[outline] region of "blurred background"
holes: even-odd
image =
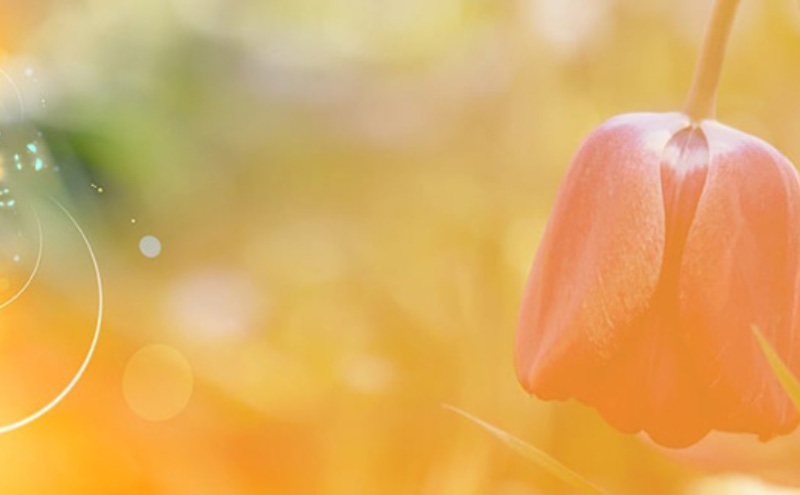
[[[575,403],[543,403],[524,394],[511,367],[513,336],[522,287],[560,179],[583,136],[615,113],[679,110],[687,90],[711,0],[136,0],[0,0],[0,179],[21,204],[0,220],[0,300],[9,300],[25,283],[42,245],[41,269],[24,294],[0,310],[0,424],[9,424],[40,409],[68,384],[86,356],[102,302],[102,331],[92,361],[74,390],[45,417],[0,437],[0,492],[18,494],[316,494],[527,495],[577,493],[441,405],[462,407],[543,449],[592,481],[617,494],[794,494],[799,485],[800,439],[790,437],[763,445],[749,438],[714,435],[690,451],[664,451],[607,427],[593,411]],[[794,0],[743,0],[720,92],[720,120],[768,140],[795,162],[800,161],[800,9]],[[102,274],[104,301],[99,301],[93,264],[78,231],[50,196],[70,212],[91,241]]]

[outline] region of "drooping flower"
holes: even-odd
[[[662,446],[679,447],[691,445],[713,430],[754,433],[764,439],[793,430],[800,418],[765,360],[751,328],[758,327],[793,371],[800,372],[800,180],[791,162],[768,143],[707,118],[716,87],[714,80],[711,92],[701,90],[684,113],[638,113],[615,117],[600,126],[583,142],[564,179],[529,278],[516,338],[516,364],[519,380],[528,391],[544,399],[575,398],[596,408],[608,422],[625,432],[645,431]],[[718,11],[737,2],[718,0]]]

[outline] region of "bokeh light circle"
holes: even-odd
[[[156,237],[151,235],[147,235],[142,237],[139,243],[139,248],[141,253],[146,257],[151,258],[155,258],[160,255],[162,250],[162,246],[160,240]]]
[[[143,419],[151,421],[164,421],[174,418],[187,406],[193,391],[194,378],[191,367],[182,353],[170,346],[163,344],[151,344],[140,349],[130,358],[126,366],[123,378],[123,392],[125,400],[132,411]]]

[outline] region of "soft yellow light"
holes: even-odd
[[[743,475],[737,475],[735,476],[725,476],[702,479],[689,487],[688,495],[800,495],[800,489],[779,486],[766,483],[756,478]]]

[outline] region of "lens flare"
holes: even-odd
[[[21,419],[0,426],[0,434],[4,434],[22,427],[40,418],[59,404],[73,389],[82,377],[86,370],[95,352],[99,338],[102,324],[104,302],[102,280],[100,270],[94,250],[87,236],[76,220],[63,204],[54,198],[47,197],[66,218],[79,235],[89,254],[94,271],[97,293],[97,313],[95,326],[91,342],[86,354],[78,370],[69,382],[53,399],[33,413]]]
[[[101,276],[95,252],[86,234],[75,218],[63,204],[52,195],[36,193],[38,178],[48,171],[54,173],[59,170],[48,151],[42,135],[26,124],[25,95],[9,74],[0,69],[0,312],[19,300],[37,280],[44,256],[46,232],[39,209],[47,205],[47,212],[55,212],[56,222],[60,218],[66,221],[70,231],[76,232],[90,259],[97,291],[97,309],[91,341],[77,370],[58,393],[24,417],[0,425],[0,435],[18,429],[40,418],[54,408],[73,390],[84,374],[94,354],[99,339],[103,316],[103,290]]]

